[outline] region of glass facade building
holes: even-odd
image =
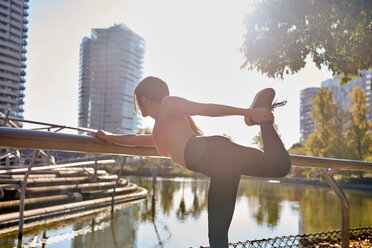
[[[345,86],[341,86],[338,78],[334,78],[325,80],[326,81],[321,82],[321,86],[331,90],[335,101],[337,105],[342,107],[346,112],[350,108],[349,104],[350,98],[347,96],[352,90],[355,86],[359,86],[361,88],[365,90],[366,96],[367,106],[369,107],[369,111],[367,115],[367,118],[372,121],[372,110],[371,77],[371,71],[363,71],[364,76],[352,81]],[[312,87],[301,90],[300,97],[300,132],[301,136],[300,140],[303,141],[307,139],[309,135],[313,132],[315,127],[314,122],[311,116],[311,111],[313,104],[313,100],[317,93],[320,88],[318,87]]]
[[[5,113],[10,109],[10,116],[14,117],[23,118],[23,112],[25,83],[26,53],[27,41],[26,43],[28,28],[27,29],[28,19],[27,21],[29,5],[28,7],[28,0],[0,0],[0,112]]]
[[[136,86],[142,78],[143,63],[145,44],[144,39],[136,34],[123,24],[119,24],[106,29],[92,29],[91,38],[83,38],[80,48],[80,67],[79,90],[79,126],[97,129],[102,129],[116,133],[136,133],[141,123],[141,118],[135,115],[133,105],[133,94]]]

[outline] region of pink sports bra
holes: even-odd
[[[167,151],[167,147],[172,136],[178,131],[184,128],[190,128],[190,124],[187,116],[176,115],[171,117],[170,117],[165,121],[156,121],[154,126],[152,135],[153,141],[159,154],[169,157],[170,156]]]

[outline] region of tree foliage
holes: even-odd
[[[357,86],[347,95],[351,100],[349,103],[350,107],[349,112],[349,122],[350,122],[346,131],[347,140],[347,144],[349,148],[351,155],[351,159],[362,160],[366,160],[368,156],[372,155],[372,153],[370,149],[372,145],[372,138],[370,133],[368,132],[372,130],[372,124],[367,118],[367,114],[369,111],[368,107],[366,104],[366,95],[364,90]]]
[[[300,142],[292,145],[288,151],[290,154],[299,155],[307,155],[307,150],[305,144]],[[302,177],[305,175],[308,177],[306,174],[310,169],[309,168],[297,167],[292,167],[291,172],[292,170],[292,176],[297,177]]]
[[[245,59],[242,68],[255,69],[273,78],[279,77],[283,78],[284,74],[294,74],[306,65],[305,59],[310,55],[318,68],[325,66],[334,74],[339,75],[340,81],[344,84],[357,77],[360,70],[370,69],[372,65],[372,0],[300,0],[261,0],[252,14],[246,16],[245,25],[246,30],[244,44],[240,49]]]
[[[345,122],[345,113],[340,107],[335,104],[333,97],[332,91],[322,87],[318,92],[314,100],[314,106],[311,113],[315,124],[315,129],[306,142],[307,147],[310,155],[314,156],[336,158],[345,158],[346,156],[345,136],[343,133],[343,129]]]
[[[325,88],[321,88],[314,99],[314,105],[312,109],[312,116],[315,123],[315,129],[305,142],[294,144],[289,150],[290,155],[291,154],[316,156],[321,157],[342,158],[365,161],[372,161],[372,122],[367,120],[368,107],[366,103],[366,95],[363,89],[357,86],[347,95],[350,99],[349,104],[350,108],[348,112],[339,107],[335,104],[331,90]],[[292,175],[296,177],[302,177],[313,178],[318,175],[319,170],[313,168],[311,169],[308,168],[304,169],[295,167],[295,170],[292,170]],[[347,177],[351,181],[351,175],[358,175],[360,180],[363,178],[364,172],[356,171],[343,171],[342,178]]]

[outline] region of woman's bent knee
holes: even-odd
[[[291,168],[291,162],[289,156],[283,156],[279,157],[270,157],[269,161],[270,165],[269,166],[270,170],[268,177],[285,177],[289,172]]]
[[[291,166],[291,162],[289,156],[281,159],[280,159],[277,165],[277,168],[279,168],[277,177],[284,177],[290,172]]]

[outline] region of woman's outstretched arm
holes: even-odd
[[[198,115],[205,116],[218,117],[236,115],[246,116],[259,123],[265,121],[273,121],[274,119],[273,115],[270,110],[263,108],[256,108],[252,109],[248,108],[238,108],[230,106],[218,104],[209,104],[201,103],[190,101],[179,97],[169,96],[162,99],[162,107],[167,110],[171,113],[182,113],[188,115]]]
[[[129,146],[155,146],[152,139],[152,135],[142,134],[144,135],[130,134],[114,134],[101,130],[99,130],[92,135],[103,140],[120,145]]]

